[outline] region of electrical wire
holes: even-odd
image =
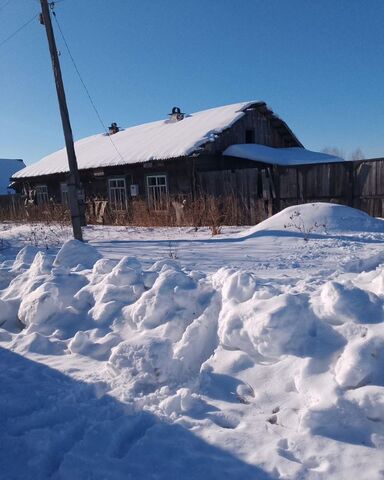
[[[81,75],[70,49],[62,30],[57,18],[56,13],[52,10],[52,15],[54,19],[67,51],[75,70],[84,89],[92,107],[102,127],[109,139],[114,148],[121,160],[124,160],[124,158],[109,134],[107,129],[96,106],[84,81]]]
[[[4,39],[0,42],[0,48],[6,43],[14,37],[22,30],[35,20],[39,15],[40,14],[35,14],[34,16],[25,23],[22,25],[15,31],[10,35]]]

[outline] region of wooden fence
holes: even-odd
[[[230,170],[218,170],[198,173],[199,193],[209,195],[226,197],[233,194],[244,208],[247,223],[254,224],[289,206],[302,203],[319,202],[327,202],[343,204],[362,210],[373,216],[384,217],[384,159],[284,167],[255,163],[255,168],[250,168]]]

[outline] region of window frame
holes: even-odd
[[[40,184],[35,186],[36,196],[36,203],[37,205],[41,205],[48,204],[49,202],[49,195],[48,186],[45,184]]]
[[[151,210],[160,212],[168,210],[169,196],[168,179],[168,175],[165,173],[157,173],[155,174],[146,175],[146,188],[148,205]],[[150,186],[150,179],[156,179],[156,184]],[[158,182],[159,179],[164,179],[164,184]]]
[[[108,197],[111,208],[115,211],[126,211],[128,207],[128,201],[127,182],[125,177],[120,176],[118,177],[114,177],[108,178]],[[123,182],[122,186],[115,185],[115,186],[110,185],[114,182]],[[117,192],[121,192],[116,195]],[[121,195],[124,197],[122,199]]]
[[[61,203],[64,205],[68,206],[69,204],[69,195],[68,186],[66,182],[61,182],[60,185],[60,193]]]

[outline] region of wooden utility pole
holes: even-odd
[[[74,147],[73,136],[69,116],[60,66],[56,45],[51,19],[48,0],[40,0],[42,10],[41,17],[41,22],[45,27],[48,41],[55,81],[64,135],[70,172],[68,176],[68,198],[71,216],[74,238],[83,242],[82,231],[81,227],[85,224],[84,206],[83,201],[80,201],[81,189],[80,179],[78,171],[77,161]]]

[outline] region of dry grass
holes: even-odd
[[[98,224],[132,226],[192,226],[197,228],[204,226],[210,227],[213,235],[220,234],[222,225],[250,225],[251,209],[237,196],[232,194],[224,197],[202,196],[195,199],[183,197],[184,202],[181,217],[176,222],[176,213],[171,201],[181,202],[180,198],[170,200],[168,209],[163,211],[152,211],[145,200],[135,199],[130,202],[128,209],[123,211],[111,211],[107,204],[102,219],[97,214],[93,204],[87,204],[86,215],[88,224]],[[50,226],[54,226],[56,231],[68,227],[70,223],[70,215],[68,210],[65,206],[58,204],[47,204],[39,206],[32,205],[27,207],[19,200],[14,199],[7,204],[4,202],[0,203],[0,221],[10,221],[44,225],[48,231]],[[261,212],[258,221],[264,220]]]

